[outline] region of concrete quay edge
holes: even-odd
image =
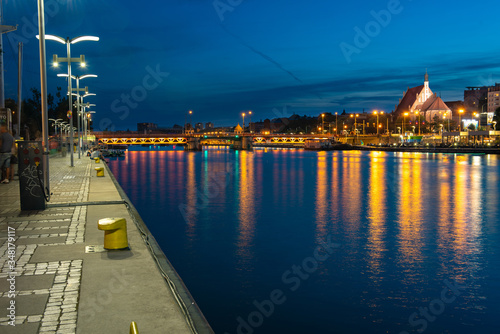
[[[115,185],[116,189],[128,208],[132,219],[143,238],[144,242],[154,259],[166,283],[172,291],[178,301],[182,311],[185,315],[187,321],[193,332],[202,334],[207,333],[214,333],[208,322],[192,296],[183,281],[170,262],[143,220],[135,207],[130,200],[123,189],[114,176],[105,162],[104,164],[105,168],[109,176]]]

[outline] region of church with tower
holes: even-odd
[[[402,117],[404,113],[408,113],[410,119],[415,119],[419,115],[423,116],[426,122],[431,122],[436,115],[440,119],[451,118],[452,114],[451,110],[437,94],[433,93],[429,85],[429,76],[427,71],[424,78],[424,84],[419,86],[407,89],[397,105],[394,113],[396,117]]]

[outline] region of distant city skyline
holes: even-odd
[[[206,1],[147,3],[131,1],[70,1],[46,0],[46,33],[72,38],[81,35],[95,35],[101,37],[99,42],[75,44],[72,48],[73,55],[85,54],[88,66],[85,70],[74,68],[76,74],[96,74],[100,77],[84,83],[95,96],[86,100],[97,105],[94,125],[96,129],[113,128],[117,130],[135,129],[140,122],[151,122],[165,127],[185,123],[187,111],[193,110],[192,123],[214,122],[215,126],[232,126],[242,122],[241,112],[253,110],[253,121],[290,116],[294,114],[318,115],[322,112],[356,112],[376,110],[393,111],[406,88],[421,85],[427,68],[433,91],[447,101],[463,100],[464,89],[468,86],[493,85],[500,80],[500,62],[496,56],[500,49],[492,35],[496,28],[496,17],[500,4],[489,0],[478,6],[463,6],[451,1],[358,1],[347,3],[320,1],[314,3],[275,1]],[[18,31],[4,35],[6,97],[17,99],[17,41],[25,44],[23,98],[30,98],[30,87],[40,88],[36,18],[36,4],[9,0],[4,2],[4,24],[18,25]],[[66,73],[62,65],[59,70],[48,68],[49,92],[55,92],[57,86],[66,88],[66,79],[56,77],[57,73]],[[53,41],[46,41],[47,59],[50,65],[53,54],[65,56],[65,47]]]

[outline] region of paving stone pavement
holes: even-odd
[[[59,333],[63,334],[76,333],[126,333],[131,321],[137,321],[140,332],[159,333],[193,333],[192,324],[187,318],[185,309],[180,306],[175,291],[165,281],[165,273],[161,273],[137,226],[129,223],[127,227],[130,250],[88,254],[85,246],[103,244],[103,232],[97,229],[97,221],[112,214],[133,221],[132,217],[124,204],[88,205],[94,201],[124,201],[110,177],[96,177],[93,172],[94,162],[87,158],[74,159],[74,167],[69,167],[69,157],[50,157],[51,204],[62,204],[58,207],[51,206],[42,211],[20,211],[19,181],[0,185],[0,333]],[[206,333],[212,333],[210,326],[201,320],[207,329]]]
[[[2,184],[0,189],[0,255],[2,260],[0,264],[0,311],[0,326],[8,326],[3,328],[12,329],[12,323],[6,311],[12,301],[16,302],[15,332],[24,333],[34,332],[45,333],[76,333],[78,293],[80,287],[82,260],[60,261],[29,263],[37,247],[80,243],[84,241],[86,207],[52,208],[40,211],[21,212],[20,207],[18,179],[8,184]],[[50,157],[51,203],[70,203],[87,201],[89,191],[91,162],[87,159],[75,160],[74,167],[68,167],[68,158]],[[10,291],[10,285],[7,279],[15,276],[15,299]],[[45,278],[38,287],[32,284],[36,276]],[[9,260],[15,260],[15,268],[11,267]]]

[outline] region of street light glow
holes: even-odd
[[[56,41],[62,44],[66,44],[66,39],[63,38],[58,36],[52,35],[47,35],[46,33],[45,38],[47,40],[51,40]],[[39,35],[36,35],[36,38],[39,39]]]
[[[75,44],[82,41],[99,41],[99,37],[93,36],[81,36],[71,39],[70,42],[71,44]]]
[[[91,74],[87,74],[80,76],[79,79],[82,79],[90,77],[98,77],[97,75]]]

